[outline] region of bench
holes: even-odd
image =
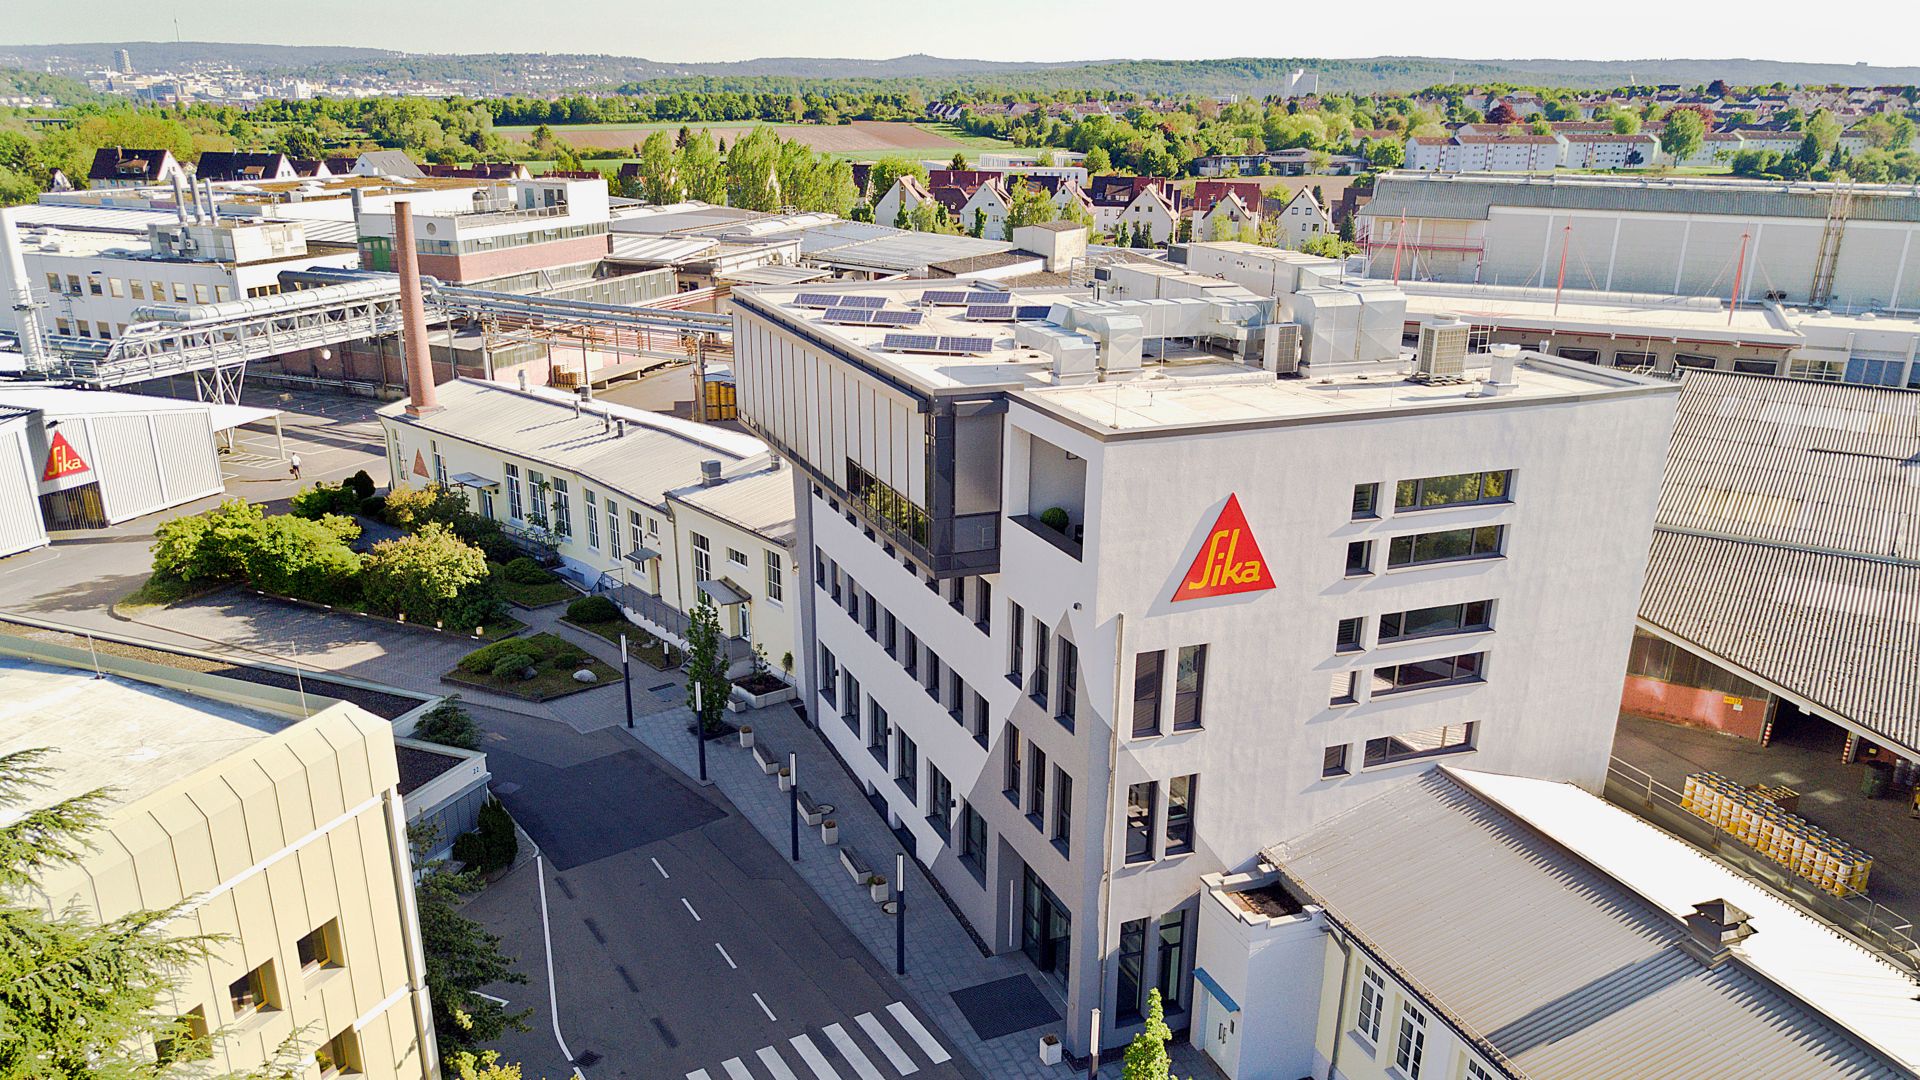
[[[863,887],[867,886],[870,878],[874,876],[874,872],[870,869],[868,862],[857,850],[847,844],[840,844],[838,853],[841,864],[855,884]]]
[[[767,744],[764,739],[757,736],[752,751],[753,756],[765,775],[775,775],[785,763],[785,756]]]
[[[810,827],[818,827],[834,810],[834,805],[815,802],[805,789],[800,789],[797,794],[801,819]]]

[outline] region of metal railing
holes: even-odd
[[[1811,917],[1848,936],[1870,950],[1910,972],[1920,974],[1920,940],[1913,920],[1857,891],[1836,898],[1685,809],[1680,792],[1654,777],[1650,772],[1616,756],[1609,761],[1605,797],[1673,836],[1693,845]]]
[[[603,573],[593,586],[593,592],[607,596],[621,606],[666,631],[676,639],[675,645],[684,647],[691,621],[690,616],[663,599],[636,586],[621,583],[609,574]],[[744,661],[752,657],[752,641],[737,637],[725,637],[722,644],[725,657],[730,664]]]

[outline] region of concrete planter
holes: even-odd
[[[757,710],[771,705],[797,699],[797,692],[793,686],[786,685],[762,694],[752,694],[735,684],[730,691],[729,708],[736,712],[750,709]]]
[[[779,790],[785,792],[791,789],[792,785],[792,778],[790,770],[785,767],[781,767],[777,775]]]
[[[838,833],[837,822],[832,820],[825,820],[820,825],[821,838],[824,845],[837,845]]]
[[[742,726],[738,731],[740,746],[743,748],[752,748],[754,745],[754,734],[753,729],[749,726]]]
[[[886,903],[890,898],[890,887],[885,879],[877,875],[869,879],[870,898],[876,903]]]
[[[1061,1063],[1063,1056],[1063,1047],[1057,1036],[1052,1034],[1042,1035],[1039,1044],[1039,1060],[1044,1065],[1056,1065]]]

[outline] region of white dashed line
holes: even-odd
[[[663,879],[670,879],[670,875],[659,862],[657,858],[650,858],[650,860]]]
[[[769,1020],[777,1022],[777,1019],[771,1010],[757,992],[752,994],[752,996]]]
[[[682,897],[682,902],[688,911],[696,921],[703,921],[697,912],[686,898]]]
[[[731,969],[737,970],[738,966],[720,943],[716,942],[715,947],[726,961]]]

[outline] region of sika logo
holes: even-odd
[[[1230,495],[1205,544],[1199,552],[1173,598],[1174,602],[1271,589],[1275,587],[1256,542],[1248,526],[1236,496]]]
[[[51,441],[41,482],[50,482],[90,470],[89,464],[81,457],[62,433],[56,432]]]

